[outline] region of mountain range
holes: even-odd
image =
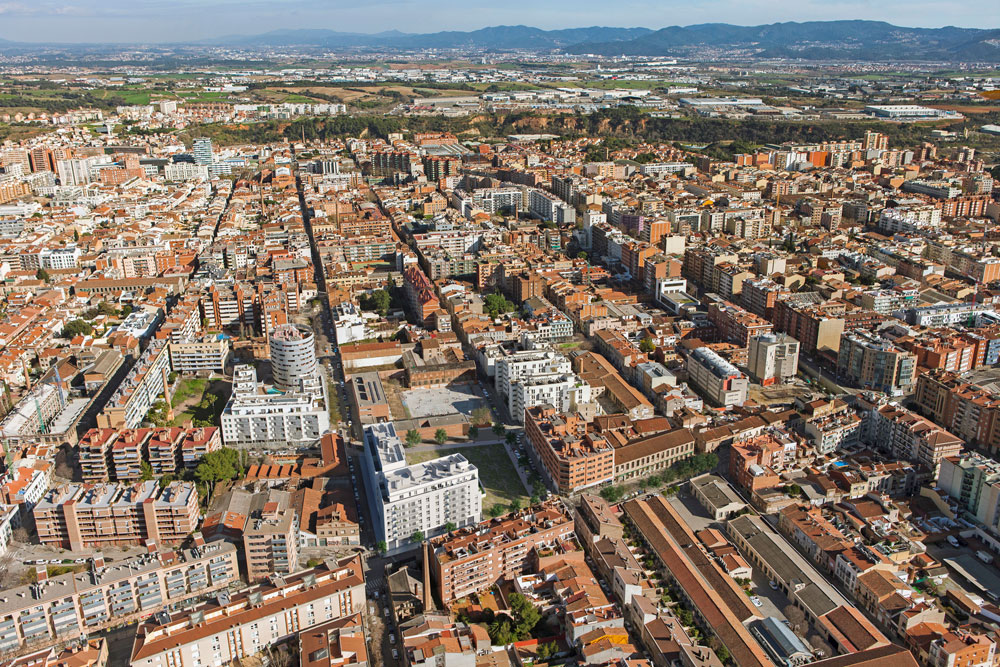
[[[877,21],[845,20],[837,21],[788,22],[754,26],[742,26],[720,23],[667,27],[657,30],[645,28],[592,27],[550,30],[521,25],[488,27],[471,31],[447,31],[421,34],[390,31],[370,34],[317,29],[283,29],[255,35],[232,35],[161,47],[293,48],[297,50],[352,51],[408,51],[432,48],[483,51],[521,50],[544,53],[557,52],[585,55],[675,57],[710,59],[722,55],[736,55],[748,58],[791,58],[814,60],[1000,62],[1000,28],[910,28]],[[0,47],[9,50],[30,50],[43,45],[0,40]]]
[[[299,30],[279,30],[252,36],[238,35],[200,43],[246,47],[318,47],[328,49],[369,49],[406,51],[432,48],[447,49],[557,51],[575,54],[646,56],[710,57],[724,51],[735,52],[754,58],[798,58],[812,60],[1000,61],[1000,29],[944,28],[909,28],[876,21],[845,20],[840,21],[787,22],[756,26],[742,26],[720,23],[665,27],[661,29],[594,27],[557,30],[544,30],[527,26],[495,26],[472,31],[449,31],[425,34],[402,33],[397,31],[369,34],[337,32],[319,29]]]

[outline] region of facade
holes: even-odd
[[[113,565],[105,565],[101,555],[95,556],[89,572],[65,574],[50,578],[42,574],[38,583],[7,590],[0,600],[0,652],[14,651],[21,647],[53,645],[146,617],[170,605],[178,605],[191,598],[224,589],[240,580],[235,547],[224,542],[176,551],[154,551]]]
[[[298,560],[299,522],[294,510],[288,507],[281,508],[279,503],[272,500],[265,503],[261,509],[249,517],[243,532],[243,543],[248,581],[254,583],[266,578],[273,573],[286,574],[296,571]]]
[[[431,541],[432,557],[429,563],[440,601],[447,604],[471,594],[487,590],[502,579],[512,579],[523,572],[533,548],[549,546],[574,535],[574,520],[567,514],[560,501],[552,501],[540,507],[534,507],[479,524],[444,535]]]
[[[703,394],[705,398],[716,405],[724,407],[738,406],[746,402],[749,383],[747,379],[739,370],[708,347],[700,347],[691,352],[687,360],[687,368],[691,382]]]
[[[272,331],[269,342],[272,371],[275,385],[278,389],[285,391],[298,391],[302,389],[303,383],[311,380],[317,372],[315,341],[312,331],[306,328],[289,324],[277,327]]]
[[[407,545],[415,532],[430,536],[441,533],[445,525],[450,523],[460,528],[479,523],[481,516],[481,495],[478,470],[461,454],[446,456],[423,463],[410,465],[406,463],[403,446],[391,421],[364,426],[364,461],[362,471],[366,479],[365,488],[378,539],[385,541],[390,550]]]
[[[221,416],[222,438],[226,445],[237,447],[284,447],[291,443],[313,443],[330,428],[329,412],[327,406],[326,386],[318,374],[302,380],[302,390],[274,393],[258,383],[255,370],[249,366],[240,366],[234,372],[232,395]]]
[[[533,455],[541,464],[538,468],[544,475],[549,486],[560,494],[570,494],[598,485],[613,481],[615,467],[614,448],[602,434],[587,431],[587,426],[579,414],[560,411],[550,405],[541,405],[525,410],[525,432]]]
[[[515,422],[523,423],[525,411],[530,408],[545,404],[555,406],[560,412],[567,412],[575,406],[591,402],[591,386],[572,373],[560,374],[556,373],[530,376],[517,381],[511,385],[507,403],[509,413]]]
[[[189,373],[212,372],[221,373],[225,372],[230,352],[230,339],[220,336],[205,336],[200,338],[192,337],[184,340],[170,342],[169,349],[171,366],[174,371],[180,373]]]
[[[97,417],[97,426],[103,428],[134,428],[140,425],[155,402],[161,398],[166,390],[166,381],[170,368],[170,358],[167,340],[153,339],[132,368],[122,383],[105,405],[104,409]]]
[[[964,456],[945,458],[941,461],[937,479],[937,487],[984,525],[995,531],[1000,530],[1000,463],[975,453],[969,453]]]
[[[868,406],[863,413],[863,436],[866,441],[893,455],[896,459],[913,461],[923,464],[935,475],[942,460],[949,457],[958,456],[962,451],[964,444],[962,440],[929,420],[893,403]]]
[[[139,626],[130,658],[132,667],[200,667],[206,664],[226,664],[258,654],[265,648],[312,627],[362,612],[365,604],[365,583],[360,555],[337,561],[328,561],[323,565],[241,590],[233,595],[220,595],[214,600],[184,611],[157,615]]]
[[[748,358],[748,368],[754,380],[764,386],[785,382],[795,377],[797,373],[799,349],[799,342],[787,334],[769,334],[761,336],[754,336],[749,339]]]
[[[189,482],[172,482],[161,490],[156,481],[151,480],[134,485],[108,484],[91,485],[72,484],[52,489],[38,502],[33,510],[39,541],[44,544],[77,551],[111,545],[133,545],[152,540],[158,543],[180,543],[198,528],[199,500],[194,484]]]
[[[843,334],[838,355],[837,370],[839,376],[854,386],[880,391],[893,395],[902,395],[910,392],[913,387],[917,363],[916,357],[913,353],[903,350],[867,331],[860,330]]]

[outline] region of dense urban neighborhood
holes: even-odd
[[[0,49],[0,666],[617,667],[877,666],[994,667],[1000,664],[1000,171],[1000,75],[986,58],[949,64],[815,63],[699,42],[697,54],[651,55],[648,35],[638,29],[544,47],[428,46],[411,35],[387,52],[360,40],[340,60],[296,44],[206,46],[199,52],[83,52],[68,65],[60,47]]]

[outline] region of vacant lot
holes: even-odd
[[[402,392],[402,399],[409,416],[416,419],[458,413],[469,415],[476,409],[484,405],[483,399],[476,393],[471,385],[451,385],[446,387],[413,389]]]
[[[491,446],[435,448],[434,451],[406,452],[407,463],[419,463],[450,454],[460,453],[478,468],[480,481],[486,492],[483,502],[483,514],[485,519],[487,510],[497,503],[508,505],[516,499],[524,506],[528,504],[528,498],[515,470],[502,445],[496,444]]]

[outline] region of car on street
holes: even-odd
[[[768,583],[771,589],[774,590],[778,590],[778,585],[775,581],[771,580]]]
[[[751,601],[757,608],[762,607],[762,601],[759,597],[755,596],[751,596]]]
[[[398,660],[399,657],[398,650],[394,648],[393,647],[392,652],[393,658]]]

